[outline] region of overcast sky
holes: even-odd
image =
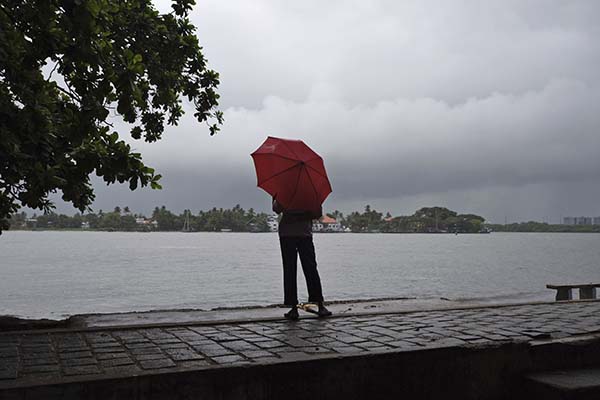
[[[195,123],[190,112],[177,128],[168,129],[162,141],[150,145],[134,141],[134,147],[143,152],[145,161],[163,174],[163,191],[129,191],[127,187],[97,185],[96,210],[128,205],[134,211],[148,213],[154,205],[165,205],[173,210],[230,207],[236,204],[267,211],[270,198],[257,188],[250,154],[268,135],[302,139],[323,156],[334,189],[324,206],[325,210],[353,211],[369,204],[377,210],[397,215],[412,214],[418,207],[438,205],[482,215],[492,222],[539,220],[556,223],[562,215],[600,215],[600,30],[598,1],[529,0],[467,1],[335,1],[199,0],[191,16],[210,66],[221,73],[221,106],[226,120],[219,135],[210,138],[206,127]],[[169,1],[158,1],[159,9],[168,10]]]

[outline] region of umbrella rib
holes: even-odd
[[[300,167],[295,187],[294,192],[290,200],[290,204],[292,204],[294,199],[296,195],[298,190],[298,186],[300,178],[300,176],[303,170],[303,166]]]
[[[315,193],[315,195],[318,201],[319,201],[319,196],[317,192],[315,184],[312,178],[308,172],[307,173],[308,177],[312,184],[313,189]],[[329,183],[330,189],[331,191],[331,186]],[[329,184],[328,180],[327,181]]]
[[[328,180],[328,177],[324,174],[323,174],[318,170],[312,166],[307,164],[306,165],[318,174],[324,178]]]
[[[258,186],[286,172],[298,166],[298,164],[295,164],[281,171],[262,181],[263,182],[258,182]]]
[[[252,157],[259,156],[276,156],[281,158],[284,159],[293,161],[298,162],[299,160],[288,157],[275,153],[255,153],[251,154]]]
[[[317,154],[316,157],[314,157],[306,161],[305,162],[307,163],[318,159],[322,157]]]
[[[315,198],[319,201],[319,196],[317,192],[315,184],[312,178],[308,172],[307,170],[307,174],[311,183],[311,185],[315,194]]]
[[[290,152],[292,152],[297,159],[300,159],[296,153],[292,149],[288,144],[287,142],[283,141],[281,142],[287,147]]]

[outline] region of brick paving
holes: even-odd
[[[284,321],[243,321],[235,323],[124,328],[71,331],[8,333],[0,334],[0,388],[20,387],[32,384],[62,382],[78,379],[94,379],[111,376],[130,376],[142,374],[313,359],[325,356],[346,355],[382,352],[410,351],[431,348],[478,345],[513,341],[526,342],[536,339],[559,338],[600,332],[600,301],[520,305],[456,310],[443,310],[407,313],[340,316],[327,319],[306,318],[296,322]]]

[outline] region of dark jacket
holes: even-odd
[[[312,220],[319,219],[322,215],[322,208],[316,212],[314,212],[303,210],[286,210],[273,198],[273,211],[279,214],[284,213],[279,223],[279,237],[312,237]]]

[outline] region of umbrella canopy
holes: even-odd
[[[276,199],[285,209],[294,210],[318,211],[325,200],[332,190],[327,176],[322,158],[302,141],[278,138],[269,136],[263,144],[251,155],[254,161],[257,177],[257,185]]]

